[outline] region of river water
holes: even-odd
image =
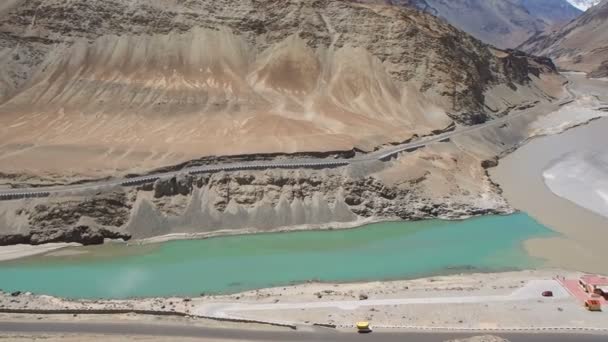
[[[500,161],[499,166],[490,172],[493,180],[502,187],[504,196],[512,206],[528,213],[540,222],[560,233],[562,236],[546,239],[533,239],[527,243],[528,251],[534,255],[551,261],[550,266],[590,272],[608,273],[608,251],[604,237],[608,227],[608,219],[554,194],[545,184],[543,174],[547,169],[564,158],[574,155],[580,156],[597,151],[604,151],[608,143],[608,118],[602,118],[589,124],[568,130],[564,133],[535,139]]]
[[[542,266],[542,260],[529,257],[522,246],[527,239],[554,236],[554,233],[523,213],[507,216],[492,216],[452,222],[438,220],[415,222],[382,223],[346,230],[296,232],[221,237],[202,240],[173,241],[155,245],[133,246],[119,245],[73,248],[62,251],[15,261],[0,263],[0,287],[6,291],[22,290],[71,298],[118,298],[180,295],[191,296],[207,293],[231,293],[251,289],[299,283],[314,280],[329,282],[345,282],[409,278],[448,273],[513,270]]]

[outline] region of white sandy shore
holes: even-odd
[[[82,246],[81,244],[75,243],[51,243],[47,244],[35,246],[31,245],[23,245],[1,246],[0,249],[0,261],[4,261],[22,258],[35,255],[47,253],[56,250],[68,247],[73,247]]]

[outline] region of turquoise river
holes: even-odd
[[[492,216],[452,222],[435,220],[429,221],[374,224],[355,229],[262,234],[224,237],[199,240],[173,241],[155,245],[131,246],[126,244],[76,248],[0,264],[0,288],[6,291],[18,290],[74,298],[119,298],[181,295],[192,296],[202,293],[230,293],[251,289],[299,283],[313,280],[327,282],[347,282],[373,280],[401,279],[451,273],[513,270],[541,266],[543,261],[530,258],[524,251],[523,242],[529,238],[548,237],[556,234],[524,214],[506,216]]]

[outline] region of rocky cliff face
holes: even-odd
[[[76,242],[86,244],[102,244],[105,238],[129,240],[131,235],[120,230],[129,220],[131,207],[125,193],[119,192],[106,193],[93,196],[65,198],[59,200],[41,201],[24,206],[20,204],[6,203],[0,211],[0,225],[6,230],[0,236],[0,245],[27,244],[37,245],[54,242]],[[7,226],[13,228],[6,231]]]
[[[519,47],[534,54],[547,56],[553,58],[559,66],[565,69],[587,72],[596,77],[604,77],[608,76],[606,64],[608,63],[608,19],[608,1],[604,1],[591,8],[581,16],[556,32],[535,35]]]
[[[403,140],[448,126],[453,121],[470,125],[502,114],[511,107],[545,98],[541,78],[555,75],[550,65],[540,65],[526,57],[517,57],[521,68],[511,69],[512,53],[495,50],[438,19],[410,8],[338,0],[158,1],[75,0],[70,2],[50,0],[13,0],[4,4],[0,13],[0,98],[0,154],[4,159],[1,172],[14,173],[110,175],[174,164],[207,155],[267,152],[321,151],[357,148],[370,149],[387,142]],[[543,68],[540,78],[528,71]],[[40,161],[51,157],[57,164]],[[532,95],[521,99],[522,92]]]

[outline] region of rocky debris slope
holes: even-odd
[[[558,66],[564,69],[591,73],[592,77],[604,77],[608,76],[608,33],[608,1],[604,0],[584,13],[584,14],[557,31],[544,34],[539,34],[524,42],[519,48],[534,54],[547,56],[553,58]]]
[[[411,8],[335,0],[306,1],[302,0],[197,1],[83,0],[68,1],[44,0],[11,1],[0,10],[0,155],[3,159],[2,171],[7,173],[102,174],[145,170],[207,156],[246,153],[345,150],[357,147],[367,150],[388,142],[400,141],[448,126],[453,121],[468,125],[503,115],[509,108],[530,102],[552,100],[544,85],[547,78],[558,77],[551,64],[492,48],[436,18]],[[41,162],[42,158],[52,158],[56,163]]]

